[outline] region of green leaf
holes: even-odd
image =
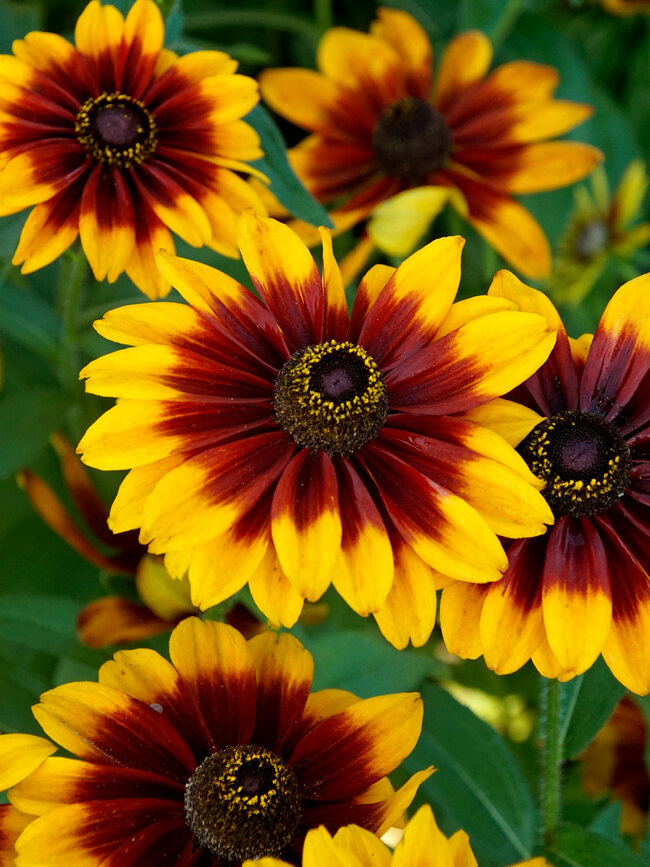
[[[268,113],[263,107],[258,105],[244,118],[258,132],[265,157],[250,164],[266,175],[271,182],[271,191],[277,198],[294,216],[314,225],[321,225],[332,228],[332,224],[325,209],[312,197],[297,178],[286,157],[286,145],[280,132]]]
[[[40,20],[39,7],[35,4],[12,2],[1,0],[0,5],[0,53],[10,53],[13,39],[22,38],[27,32],[40,29]]]
[[[50,306],[37,295],[28,289],[18,289],[14,287],[5,287],[0,294],[0,331],[31,351],[37,353],[51,363],[55,364],[58,356],[58,346],[61,329],[61,322]]]
[[[79,607],[78,601],[53,595],[19,594],[5,594],[0,597],[0,635],[8,641],[26,646],[33,650],[63,656],[92,667],[97,667],[108,658],[108,654],[79,646],[75,633],[75,622]]]
[[[635,854],[623,844],[615,842],[601,835],[576,826],[566,826],[560,829],[557,843],[547,855],[554,867],[639,867],[647,862],[644,857]]]
[[[461,828],[468,833],[478,861],[483,867],[496,867],[529,857],[533,847],[536,824],[536,810],[531,793],[520,769],[507,745],[499,734],[441,688],[426,684],[422,690],[425,710],[423,731],[417,746],[404,764],[410,773],[432,764],[438,771],[422,785],[422,793],[431,804],[445,833]]]
[[[479,29],[483,31],[491,40],[495,48],[502,42],[527,4],[526,0],[463,0],[461,5],[459,30]]]
[[[602,808],[590,824],[589,830],[595,833],[617,842],[620,840],[622,801],[616,800],[608,803]]]
[[[0,397],[0,430],[11,433],[3,441],[0,457],[0,480],[4,480],[24,466],[29,465],[46,443],[51,432],[61,426],[67,403],[65,395],[60,390],[41,387],[30,390],[8,392]]]
[[[349,690],[364,698],[387,693],[415,690],[432,671],[436,662],[430,654],[407,650],[398,651],[391,647],[383,638],[356,630],[342,630],[315,637],[310,635],[309,631],[294,628],[294,632],[313,655],[315,662],[314,689],[337,688]],[[355,662],[354,666],[349,665],[352,658]]]
[[[570,758],[575,756],[584,750],[609,718],[624,692],[624,688],[613,676],[603,660],[599,658],[589,671],[580,678],[575,679],[564,689],[573,693],[571,704],[563,720],[565,755]]]

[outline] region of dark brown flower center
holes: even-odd
[[[421,183],[428,174],[441,168],[449,155],[451,146],[451,135],[443,118],[432,106],[420,99],[405,97],[387,108],[381,116],[373,134],[373,148],[377,162],[385,174],[413,184]]]
[[[186,819],[198,843],[220,859],[238,861],[266,856],[279,856],[295,835],[302,813],[300,786],[295,773],[276,755],[264,747],[248,745],[227,747],[206,758],[191,776],[186,786],[184,802]]]
[[[575,251],[577,258],[583,261],[589,261],[607,248],[610,240],[610,233],[609,228],[605,222],[601,220],[593,220],[582,225],[575,236]]]
[[[556,516],[571,515],[578,517],[590,516],[604,511],[613,505],[624,493],[628,485],[630,466],[630,449],[616,426],[598,416],[578,411],[568,411],[541,421],[520,444],[517,449],[534,474],[547,483],[542,493]]]
[[[386,417],[388,404],[383,375],[370,355],[358,345],[332,340],[297,351],[285,364],[276,378],[274,404],[276,418],[285,431],[300,445],[314,451],[323,450],[330,455],[337,454],[350,455],[376,436]]]
[[[77,139],[84,147],[89,155],[97,161],[122,168],[129,168],[144,161],[156,150],[156,124],[153,116],[140,101],[121,93],[102,93],[99,97],[88,99],[77,114],[75,132]]]

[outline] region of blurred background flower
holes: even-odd
[[[162,558],[149,555],[134,531],[115,534],[107,527],[108,512],[86,469],[79,460],[72,445],[61,433],[54,433],[50,439],[58,455],[65,485],[86,527],[86,533],[81,532],[74,518],[49,484],[39,475],[28,469],[21,470],[18,475],[18,483],[43,521],[82,557],[109,575],[116,574],[128,576],[134,580],[131,598],[118,595],[104,596],[86,605],[78,615],[77,628],[80,640],[89,647],[116,645],[142,639],[168,631],[184,617],[197,612],[190,600],[189,584],[186,576],[176,580],[171,578],[163,565]]]
[[[642,160],[634,160],[626,169],[615,192],[611,195],[605,171],[599,166],[592,174],[589,188],[580,185],[574,192],[574,208],[567,226],[559,242],[557,256],[546,288],[557,303],[577,306],[592,289],[607,268],[609,282],[615,283],[643,272],[650,266],[650,256],[636,257],[637,252],[647,247],[650,242],[650,222],[639,222],[648,183],[646,167]]]
[[[621,802],[621,812],[620,827],[621,833],[639,839],[644,838],[648,825],[648,813],[650,805],[650,777],[646,761],[646,753],[648,745],[648,727],[646,717],[631,697],[624,696],[614,710],[613,714],[581,756],[582,766],[582,782],[585,792],[593,797],[608,793],[610,798]]]
[[[504,258],[529,277],[545,276],[551,269],[550,250],[542,229],[527,210],[513,199],[511,194],[532,193],[568,185],[588,174],[603,156],[596,148],[582,143],[549,141],[580,123],[592,114],[589,106],[552,98],[560,79],[555,69],[526,61],[512,61],[488,73],[493,54],[492,44],[479,30],[458,34],[446,48],[434,81],[430,40],[414,18],[401,10],[380,8],[368,34],[338,26],[324,34],[317,51],[318,72],[305,69],[264,70],[260,79],[263,97],[277,113],[312,133],[289,152],[292,165],[309,190],[331,208],[330,216],[339,231],[368,218],[376,206],[405,189],[427,185],[447,187],[454,193],[448,199]],[[441,202],[429,203],[429,220],[439,212]],[[393,216],[399,225],[405,199]]]

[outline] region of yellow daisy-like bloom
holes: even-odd
[[[111,509],[110,526],[117,532],[141,527],[140,538],[153,553],[166,553],[166,566],[175,575],[188,569],[194,603],[204,608],[228,598],[248,581],[257,606],[275,623],[294,625],[305,600],[317,601],[331,583],[362,617],[373,612],[385,636],[398,647],[426,642],[436,620],[435,586],[450,579],[477,582],[498,580],[508,564],[496,534],[515,537],[540,534],[553,516],[538,491],[540,483],[505,440],[467,419],[464,413],[519,384],[545,360],[556,338],[540,315],[520,313],[508,300],[477,298],[453,304],[459,281],[462,238],[444,238],[433,242],[394,269],[378,265],[364,277],[349,315],[340,271],[332,254],[330,233],[323,232],[323,276],[305,245],[286,225],[247,214],[240,220],[240,252],[260,299],[231,278],[207,266],[162,254],[161,269],[191,306],[163,303],[136,305],[111,311],[95,326],[102,335],[133,347],[99,358],[81,371],[90,392],[118,397],[118,404],[92,425],[78,446],[85,462],[102,469],[130,469]]]
[[[0,782],[9,787],[10,809],[0,816],[0,827],[27,824],[15,843],[19,867],[149,867],[234,867],[245,859],[273,855],[297,863],[306,831],[323,823],[335,830],[351,821],[378,835],[397,822],[431,769],[419,772],[395,792],[386,776],[410,753],[420,735],[423,702],[415,692],[364,699],[338,689],[310,693],[314,660],[294,637],[265,632],[247,641],[238,631],[224,624],[189,618],[176,627],[170,638],[170,662],[150,649],[120,651],[99,670],[99,682],[69,683],[46,692],[33,710],[46,735],[76,758],[52,756],[57,747],[44,738],[17,734],[0,737]]]
[[[309,832],[306,837],[302,857],[302,867],[479,867],[472,851],[467,834],[463,831],[456,832],[451,838],[447,838],[438,827],[430,807],[425,804],[407,824],[402,838],[393,852],[374,835],[355,825],[350,825],[339,830],[332,836],[325,827],[320,827]],[[245,867],[291,867],[284,861],[268,857],[255,862],[246,862]],[[516,863],[513,867],[548,867],[546,859],[539,857]]]
[[[153,255],[159,248],[174,250],[170,229],[193,246],[208,245],[227,255],[237,256],[234,229],[236,217],[245,207],[264,208],[238,172],[251,172],[245,162],[262,156],[256,131],[240,119],[258,102],[258,86],[251,78],[233,74],[238,64],[222,51],[199,51],[180,57],[163,48],[164,22],[154,0],[137,0],[125,19],[115,7],[92,0],[76,22],[74,46],[57,34],[34,32],[13,43],[13,55],[0,55],[0,214],[7,215],[35,205],[25,225],[13,260],[26,274],[52,262],[79,237],[96,279],[114,281],[123,271],[151,298],[165,295],[170,288],[155,266]]]
[[[650,243],[650,221],[635,225],[648,185],[648,177],[643,160],[634,160],[626,169],[615,192],[611,196],[605,171],[599,166],[591,177],[591,192],[583,186],[575,191],[575,208],[568,227],[560,242],[557,259],[548,286],[550,292],[559,303],[579,304],[594,285],[610,261],[621,260],[628,263],[637,251]]]
[[[540,312],[557,331],[557,342],[546,363],[531,378],[507,396],[518,404],[505,400],[478,409],[472,417],[504,435],[546,485],[542,492],[555,516],[555,523],[544,536],[507,542],[509,566],[502,580],[487,587],[457,584],[444,589],[441,604],[441,627],[448,650],[471,659],[483,654],[488,666],[500,674],[512,673],[531,659],[542,675],[566,681],[587,670],[601,654],[615,677],[631,691],[645,695],[650,688],[650,273],[624,284],[609,301],[595,334],[571,340],[548,296],[523,284],[506,270],[497,274],[489,294],[516,302],[522,310]]]
[[[406,11],[381,8],[369,35],[339,26],[326,32],[316,53],[319,72],[303,69],[266,70],[259,79],[263,97],[275,111],[312,134],[289,152],[293,168],[317,199],[333,206],[330,216],[341,231],[367,218],[376,206],[405,189],[431,185],[451,190],[450,202],[503,257],[530,278],[549,273],[551,260],[547,237],[528,211],[514,200],[511,194],[539,192],[565,186],[587,175],[602,157],[598,150],[584,143],[548,141],[576,126],[591,114],[591,107],[552,98],[560,78],[554,68],[527,61],[508,62],[488,74],[493,52],[488,38],[476,30],[460,34],[446,48],[434,82],[431,45],[424,31]],[[439,200],[430,201],[431,217],[440,207]]]

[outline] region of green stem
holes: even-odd
[[[292,32],[308,40],[315,45],[318,41],[318,33],[313,25],[309,22],[290,14],[257,9],[234,9],[190,14],[186,16],[184,26],[187,31],[204,30],[215,28],[249,26]]]
[[[543,841],[545,846],[552,848],[555,842],[561,815],[561,772],[563,757],[563,739],[561,731],[561,684],[556,680],[551,680],[541,677],[540,724],[542,770],[541,783],[541,810],[543,818]]]
[[[79,303],[85,279],[88,273],[88,266],[86,258],[82,251],[68,252],[64,259],[64,265],[62,269],[61,280],[58,290],[57,305],[58,312],[63,324],[63,331],[59,357],[59,373],[60,379],[65,388],[74,392],[78,392],[78,358],[77,335],[79,312]]]
[[[500,17],[490,36],[491,41],[495,49],[503,42],[523,10],[526,0],[508,0],[504,7]]]
[[[333,23],[332,10],[332,0],[314,0],[314,15],[317,28],[320,34],[331,28]]]

